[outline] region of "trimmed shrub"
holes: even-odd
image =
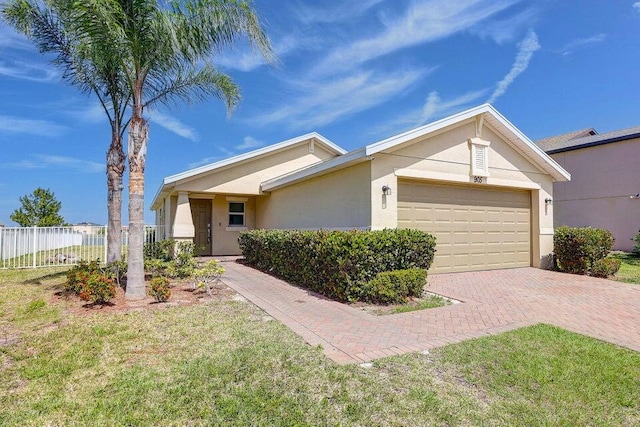
[[[343,301],[354,301],[360,298],[363,286],[381,272],[416,268],[427,269],[431,266],[435,251],[435,238],[429,234],[417,230],[405,229],[387,229],[378,231],[330,231],[254,230],[241,233],[239,239],[240,248],[248,263],[259,269],[336,300]]]
[[[596,261],[604,259],[609,253],[613,245],[614,239],[612,234],[608,230],[595,228],[579,228],[562,226],[556,229],[554,236],[554,249],[557,265],[559,270],[569,273],[578,274],[588,274]]]
[[[604,258],[594,262],[591,269],[591,275],[595,277],[606,278],[613,275],[617,273],[621,266],[621,262],[619,259],[611,258]]]
[[[363,286],[360,299],[368,302],[382,304],[388,304],[403,303],[407,301],[409,297],[419,297],[423,292],[426,281],[427,274],[425,270],[417,268],[412,269],[391,271],[378,273],[375,278],[368,282]]]
[[[97,260],[89,262],[85,261],[81,261],[69,270],[66,275],[67,279],[64,286],[66,291],[76,294],[80,293],[84,284],[86,284],[90,277],[94,274],[103,272]]]
[[[170,298],[171,294],[169,283],[169,279],[162,276],[153,277],[150,282],[150,289],[149,294],[158,302],[166,302]]]
[[[155,242],[145,243],[143,247],[144,260],[157,259],[165,261],[169,261],[172,257],[172,253],[175,247],[175,241],[170,239]]]
[[[637,256],[640,256],[640,231],[639,229],[639,233],[635,235],[632,239],[635,243],[635,244],[631,252]]]
[[[102,304],[108,302],[116,296],[116,286],[113,279],[99,272],[95,272],[89,276],[88,280],[84,283],[82,285],[79,295],[82,299],[93,303]]]

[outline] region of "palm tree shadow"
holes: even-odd
[[[43,284],[42,281],[52,280],[61,278],[66,277],[67,271],[65,270],[63,271],[62,271],[51,273],[41,276],[34,278],[28,279],[23,281],[22,284],[41,285]]]

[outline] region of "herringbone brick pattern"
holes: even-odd
[[[223,281],[246,298],[286,325],[311,345],[321,344],[326,355],[338,363],[358,363],[392,355],[421,351],[485,335],[494,334],[537,323],[547,323],[640,351],[640,286],[628,285],[612,281],[529,268],[435,275],[429,277],[429,290],[464,302],[441,308],[384,316],[375,316],[296,287],[253,269],[234,262],[225,262],[226,271]]]

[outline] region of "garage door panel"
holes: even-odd
[[[526,266],[530,266],[530,194],[525,191],[516,191],[469,187],[460,187],[445,185],[410,182],[404,182],[399,185],[398,196],[398,228],[416,228],[433,234],[437,239],[435,259],[431,271],[436,273],[480,270]]]

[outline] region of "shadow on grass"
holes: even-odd
[[[22,284],[39,285],[43,285],[42,281],[52,280],[66,277],[67,269],[60,271],[46,274],[42,276],[37,277],[28,279],[23,281]]]

